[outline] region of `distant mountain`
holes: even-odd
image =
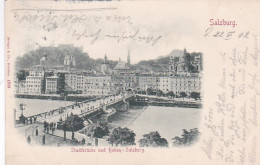
[[[85,69],[83,70],[93,69],[100,70],[100,66],[103,61],[103,59],[93,59],[89,57],[88,53],[83,52],[82,49],[83,48],[75,47],[72,45],[61,45],[57,47],[41,47],[37,49],[24,54],[23,56],[19,57],[16,58],[16,63],[15,61],[17,71],[23,69],[27,69],[33,66],[41,64],[40,63],[40,59],[46,55],[47,59],[46,65],[48,66],[63,65],[64,63],[64,59],[65,55],[69,53],[74,55],[76,60],[76,68],[79,69]],[[115,61],[109,60],[110,68],[114,68],[117,63],[117,61]]]
[[[170,57],[178,57],[183,56],[183,52],[184,51],[175,49],[176,50],[171,51],[168,55],[163,56],[159,56],[159,57],[153,60],[149,60],[141,61],[135,65],[135,68],[139,69],[137,70],[154,71],[164,71],[168,70],[169,63]]]
[[[184,51],[182,50],[175,49],[173,50],[167,55],[160,56],[157,58],[155,59],[159,59],[165,57],[172,57],[170,56],[175,57],[177,57],[182,56]]]
[[[99,58],[100,59],[94,59],[89,57],[88,53],[83,52],[82,48],[78,47],[74,47],[73,45],[61,45],[57,47],[41,47],[37,49],[24,54],[24,55],[16,58],[16,70],[18,71],[23,69],[27,69],[33,66],[40,64],[40,58],[47,56],[47,65],[53,66],[58,65],[64,65],[64,59],[65,55],[69,53],[74,55],[76,60],[76,68],[86,70],[95,69],[96,71],[100,70],[103,59]],[[175,57],[173,58],[179,57],[184,55],[184,51],[175,49],[168,54],[164,56],[160,56],[156,59],[140,61],[140,62],[136,64],[130,67],[141,71],[167,71],[168,69],[170,57]],[[194,60],[194,56],[199,53],[194,52],[192,53],[188,53],[187,64],[190,65],[188,61]],[[118,62],[118,61],[109,60],[109,65],[112,70]]]

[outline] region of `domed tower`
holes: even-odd
[[[40,65],[46,65],[47,61],[47,54],[45,54],[40,60]]]
[[[42,57],[40,60],[40,65],[45,65],[46,59],[46,57]]]

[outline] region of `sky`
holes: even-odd
[[[134,64],[142,60],[156,59],[160,56],[168,55],[172,50],[177,49],[182,50],[186,48],[188,52],[202,52],[201,48],[204,43],[198,42],[202,36],[201,22],[190,16],[193,11],[188,11],[170,8],[165,6],[150,6],[144,7],[141,2],[139,6],[130,7],[125,5],[118,7],[114,10],[93,12],[86,11],[78,12],[73,11],[69,12],[53,11],[54,12],[44,11],[17,11],[12,14],[18,16],[13,20],[17,26],[12,27],[15,32],[12,41],[17,48],[14,52],[15,56],[20,56],[29,51],[37,49],[40,46],[57,46],[60,44],[72,44],[78,47],[83,47],[83,51],[88,53],[91,58],[103,58],[106,53],[109,60],[116,60],[120,59],[126,62],[129,49],[131,57],[131,63]],[[39,17],[42,15],[47,19],[48,16],[58,16],[52,21],[39,21],[39,18],[34,21],[31,20],[27,21],[21,18],[28,15],[33,16],[37,15]],[[138,31],[135,40],[127,39],[119,41],[115,39],[106,37],[108,35],[120,35],[125,34],[125,36],[134,34]],[[139,36],[144,37],[153,36],[155,39],[159,37],[158,41],[153,46],[151,42],[147,43],[138,41]],[[91,44],[93,38],[81,36],[78,40],[75,34],[83,34],[84,30],[86,35],[96,34],[98,30],[101,30],[97,40]],[[87,18],[86,21],[81,21],[69,18],[64,22],[64,16],[75,16],[72,18]],[[106,8],[113,8],[113,5],[110,5]],[[97,18],[101,18],[100,21],[95,22]],[[203,13],[199,16],[203,17]],[[137,12],[132,9],[135,8]]]

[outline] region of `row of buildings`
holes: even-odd
[[[106,55],[102,64],[100,73],[97,73],[89,71],[78,70],[72,67],[76,65],[75,57],[72,55],[66,55],[64,59],[64,68],[62,69],[43,65],[45,64],[46,57],[43,57],[40,61],[40,65],[36,65],[29,69],[29,75],[26,76],[24,80],[16,80],[16,93],[23,94],[39,95],[42,94],[59,94],[67,92],[68,93],[75,93],[87,95],[95,95],[97,96],[121,93],[125,91],[136,91],[159,90],[166,94],[171,91],[179,96],[181,92],[185,92],[188,96],[192,92],[200,92],[201,86],[201,78],[199,73],[192,74],[187,72],[184,67],[180,67],[183,61],[178,62],[170,60],[169,65],[169,72],[138,72],[131,68],[130,59],[130,52],[128,52],[127,62],[119,60],[115,68],[111,69],[109,67]],[[193,65],[199,69],[201,65],[200,59],[196,57],[196,63]],[[172,74],[174,73],[180,73],[178,74]]]

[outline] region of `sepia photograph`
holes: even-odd
[[[258,2],[226,1],[198,1],[151,1],[147,0],[135,1],[130,0],[92,1],[51,0],[47,1],[35,0],[6,0],[5,5],[5,39],[4,50],[5,78],[4,82],[5,112],[5,153],[6,165],[73,165],[84,165],[88,164],[99,165],[166,165],[170,164],[187,165],[258,165],[260,161],[259,156],[259,97],[260,93],[259,62],[259,32],[260,24],[256,23],[257,17],[260,13]]]
[[[190,146],[197,142],[200,134],[199,125],[203,96],[201,89],[203,62],[202,53],[175,49],[168,54],[157,58],[131,63],[131,50],[126,50],[124,60],[120,58],[116,61],[109,59],[109,51],[103,58],[93,59],[94,55],[83,52],[82,47],[76,47],[72,45],[61,44],[56,47],[40,47],[33,51],[29,51],[15,60],[16,71],[14,83],[15,87],[15,100],[14,117],[15,127],[21,134],[21,138],[30,145],[53,146],[110,146],[173,147]]]

